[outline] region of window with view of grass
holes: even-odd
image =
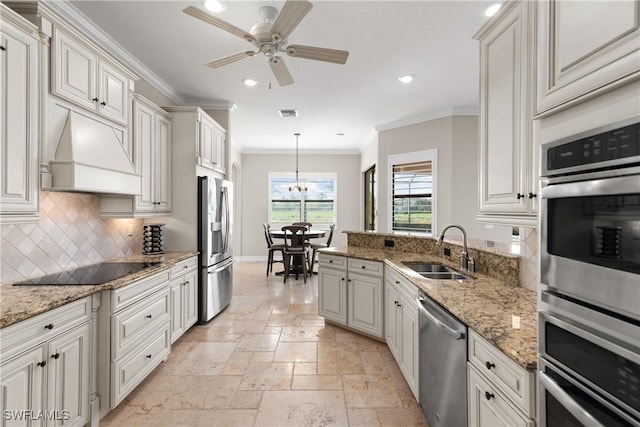
[[[435,198],[435,150],[420,152],[394,156],[390,156],[389,162],[391,182],[390,186],[391,202],[391,231],[407,232],[432,233],[434,228]]]
[[[331,224],[336,222],[336,174],[301,174],[299,182],[308,189],[302,192],[295,190],[289,192],[289,187],[296,186],[295,174],[286,174],[270,173],[269,178],[269,192],[270,196],[269,207],[269,223],[278,226],[290,225],[294,222],[311,222],[314,228],[327,227]]]

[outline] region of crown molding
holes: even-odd
[[[70,24],[79,30],[88,38],[130,69],[178,105],[182,105],[185,103],[182,95],[180,94],[128,51],[109,35],[67,0],[61,0],[47,2],[47,6]]]
[[[195,98],[188,98],[184,100],[185,105],[199,105],[202,109],[223,110],[230,110],[234,104],[233,102],[224,100],[197,99]]]
[[[477,107],[453,107],[450,108],[407,119],[400,120],[374,126],[375,130],[378,132],[385,131],[416,124],[451,116],[478,116],[478,111]]]
[[[243,155],[291,155],[295,156],[295,150],[285,149],[264,150],[264,149],[236,149],[239,153]],[[327,155],[331,156],[352,155],[359,155],[361,154],[359,150],[299,150],[299,155]]]

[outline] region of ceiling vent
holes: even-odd
[[[299,116],[297,110],[293,109],[281,109],[279,110],[278,111],[280,116],[284,118],[295,117]]]

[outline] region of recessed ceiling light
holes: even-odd
[[[243,83],[247,86],[252,87],[256,85],[257,85],[258,82],[256,80],[248,78],[244,78],[246,79],[243,79]]]
[[[403,83],[409,83],[414,79],[414,75],[410,74],[405,74],[407,75],[402,75],[398,77],[398,80]]]
[[[494,3],[485,9],[484,14],[485,16],[490,17],[494,16],[498,11],[501,8],[502,4],[500,3]]]
[[[225,10],[226,8],[220,1],[216,0],[204,0],[204,5],[206,9],[213,13],[219,13]]]
[[[298,117],[298,113],[297,110],[293,109],[281,109],[279,110],[278,111],[279,115],[284,118],[297,117]]]

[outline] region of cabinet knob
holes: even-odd
[[[61,354],[57,353],[51,356],[52,358],[57,360],[60,356],[60,355]]]
[[[490,371],[490,369],[495,368],[495,364],[488,361],[486,363],[485,361],[485,365]]]
[[[3,46],[0,46],[0,51],[4,51],[7,49]]]
[[[340,279],[343,281],[346,279],[344,277]]]
[[[100,100],[97,98],[93,98],[92,100],[93,102],[97,102]]]
[[[516,193],[518,194],[516,196],[518,200],[519,200],[525,197],[525,195],[520,193]]]
[[[102,106],[106,106],[107,105],[106,102],[104,102],[104,101],[100,103]]]
[[[333,263],[333,260],[329,260],[329,263]]]
[[[148,359],[151,359],[153,357],[151,356],[153,355],[150,354],[146,355],[147,360]]]
[[[495,398],[495,395],[493,393],[489,393],[487,390],[485,393],[485,398],[488,400],[492,399],[490,398]]]
[[[151,316],[153,315],[149,314],[145,316],[147,317],[146,318],[150,319],[153,317]]]
[[[185,286],[186,286],[190,284],[190,281],[186,281],[186,282],[182,284]]]
[[[41,361],[43,362],[38,362],[37,365],[41,367],[45,367],[47,363],[46,361]]]
[[[186,265],[182,267],[185,269],[186,269],[189,267]]]
[[[396,280],[395,283],[396,284],[400,284],[400,281]]]
[[[538,196],[534,193],[530,192],[528,195],[528,198],[531,199],[535,198]]]
[[[364,265],[363,264],[362,269],[365,269],[367,267]]]
[[[348,279],[348,282],[351,282],[352,280],[353,279]]]
[[[46,325],[43,327],[46,329],[52,330],[54,326],[52,323],[50,323]]]

